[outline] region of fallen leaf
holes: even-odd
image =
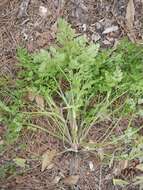
[[[18,157],[13,160],[17,166],[24,168],[25,168],[26,164],[24,163],[26,163],[26,159],[20,158]]]
[[[123,170],[127,168],[128,166],[128,160],[121,160],[119,164],[120,169]]]
[[[128,29],[131,30],[133,29],[134,20],[135,14],[135,9],[133,0],[129,0],[126,11],[126,17]]]
[[[53,159],[54,158],[56,154],[56,150],[50,150],[52,151],[48,150],[42,155],[42,169],[41,170],[42,172],[47,168],[51,166]]]
[[[136,166],[136,170],[137,168],[138,170],[143,171],[143,164],[139,164]]]
[[[37,106],[43,109],[44,109],[44,100],[42,96],[38,95],[36,95],[35,100],[37,104]]]
[[[117,176],[118,175],[122,172],[121,171],[127,168],[129,163],[128,164],[128,160],[122,160],[117,164],[119,165],[115,165],[113,173]]]
[[[134,32],[134,26],[135,12],[134,1],[133,0],[129,0],[126,11],[126,24],[129,32],[127,34],[129,38],[133,43],[134,41],[135,43],[136,39]]]
[[[68,185],[72,185],[70,186],[75,185],[76,185],[79,179],[79,175],[73,175],[69,176],[65,178],[64,177],[63,183],[64,181],[64,184]]]
[[[113,26],[106,28],[103,32],[102,34],[106,34],[117,31],[119,29],[118,26]]]

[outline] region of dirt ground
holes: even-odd
[[[126,18],[128,1],[126,0],[0,0],[0,75],[11,75],[14,79],[16,71],[15,64],[17,63],[16,56],[16,49],[19,45],[27,48],[29,52],[37,51],[41,48],[46,48],[53,42],[54,42],[56,30],[56,22],[59,17],[63,17],[72,24],[73,28],[79,33],[87,36],[91,41],[100,43],[102,47],[111,47],[118,43],[119,39],[126,36],[132,41],[137,43],[141,43],[143,36],[143,0],[134,0],[134,11],[135,9],[133,28],[129,28]],[[18,157],[26,158],[28,167],[26,170],[22,171],[18,168],[16,174],[7,173],[6,178],[4,179],[0,179],[0,190],[66,190],[70,189],[77,190],[111,190],[124,189],[115,187],[112,183],[112,169],[101,163],[100,159],[93,154],[86,152],[82,152],[78,154],[74,153],[67,153],[61,154],[53,160],[55,165],[41,173],[41,165],[38,158],[48,149],[55,149],[59,152],[64,151],[62,143],[55,139],[54,139],[39,131],[38,133],[24,131],[22,136],[19,141],[15,145],[7,147],[6,151],[0,154],[0,165],[12,162],[13,158]],[[66,176],[72,176],[70,175],[79,177],[77,184],[71,185],[65,184],[62,179]],[[92,131],[93,139],[98,138],[106,126],[97,126],[95,131]],[[122,179],[127,178],[131,170],[129,167],[129,172],[123,172]],[[128,186],[127,190],[139,189],[136,187]],[[134,169],[132,167],[132,172],[135,173]]]

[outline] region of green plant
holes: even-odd
[[[65,143],[69,145],[70,145],[69,151],[70,150],[77,152],[79,148],[84,147],[89,130],[100,120],[104,120],[103,116],[105,113],[107,117],[112,112],[108,111],[109,106],[119,97],[115,97],[115,99],[110,100],[108,93],[107,96],[102,101],[100,100],[94,105],[90,106],[90,99],[94,96],[90,96],[89,100],[88,98],[87,100],[86,93],[84,95],[84,86],[86,83],[82,86],[79,82],[80,86],[74,84],[78,82],[74,79],[76,79],[73,74],[71,76],[69,73],[68,78],[69,84],[69,88],[65,93],[57,83],[57,87],[58,85],[57,95],[59,95],[58,102],[49,94],[44,95],[47,105],[47,109],[42,110],[36,112],[24,113],[33,116],[33,118],[37,116],[47,116],[48,120],[48,128],[41,127],[35,124],[33,124],[29,123],[29,125],[45,131],[54,136],[62,140],[63,140],[64,145]],[[84,102],[80,101],[83,100]]]
[[[16,168],[14,164],[15,163],[6,163],[0,166],[0,180],[4,179],[5,177],[10,175],[16,172]]]
[[[19,48],[17,52],[17,56],[19,61],[18,67],[19,71],[17,75],[17,79],[12,85],[8,84],[6,91],[8,95],[10,91],[10,102],[3,100],[4,93],[1,90],[1,103],[0,105],[2,122],[8,126],[8,132],[7,139],[15,139],[19,136],[20,132],[24,126],[32,126],[43,130],[54,136],[60,138],[64,143],[68,143],[73,151],[78,151],[79,147],[84,147],[88,145],[87,136],[89,132],[95,124],[97,122],[103,121],[108,119],[114,123],[108,134],[108,130],[104,133],[107,133],[105,145],[110,144],[113,140],[111,136],[115,129],[118,125],[121,118],[125,116],[131,118],[137,114],[139,108],[137,100],[142,99],[143,86],[142,63],[142,48],[125,40],[119,44],[117,48],[104,50],[100,49],[98,44],[88,42],[86,38],[82,36],[77,36],[75,32],[65,20],[60,19],[58,23],[58,31],[55,45],[51,46],[46,50],[41,50],[33,54],[29,54],[27,50]],[[47,127],[38,125],[35,121],[35,117],[46,117],[48,123]],[[42,105],[40,106],[35,97],[37,97],[40,96],[42,100]],[[115,144],[121,140],[116,137],[116,141]],[[95,146],[92,144],[93,147],[100,145],[95,142]],[[30,92],[31,94],[31,98],[27,97]]]

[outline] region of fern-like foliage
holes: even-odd
[[[9,127],[10,134],[14,131],[19,134],[21,128],[20,122],[22,125],[23,117],[22,110],[29,109],[33,109],[34,105],[29,105],[24,98],[29,91],[42,96],[46,102],[47,110],[50,99],[46,97],[52,97],[53,100],[59,100],[58,104],[65,106],[74,104],[74,112],[78,125],[82,123],[83,127],[88,126],[92,123],[93,119],[97,114],[99,110],[108,114],[108,112],[112,112],[114,108],[113,106],[107,108],[107,104],[114,99],[121,96],[121,94],[125,94],[128,99],[124,108],[124,112],[130,113],[135,111],[137,102],[139,98],[142,99],[143,89],[143,62],[142,53],[143,49],[141,45],[139,46],[130,42],[126,39],[121,42],[116,49],[108,49],[104,50],[100,49],[99,44],[95,44],[87,41],[87,39],[83,36],[78,36],[68,23],[64,19],[59,19],[57,36],[55,45],[50,46],[48,49],[41,50],[30,55],[26,49],[18,48],[17,53],[17,57],[19,61],[18,67],[19,69],[16,82],[12,92],[12,102],[6,105],[12,112],[7,112],[2,116],[7,119],[4,119]],[[60,96],[65,97],[64,100]],[[134,104],[135,109],[132,109]],[[103,117],[104,113],[100,115]]]

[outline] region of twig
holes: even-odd
[[[99,179],[99,190],[102,190],[102,164],[100,167],[100,173],[99,176],[100,174]]]

